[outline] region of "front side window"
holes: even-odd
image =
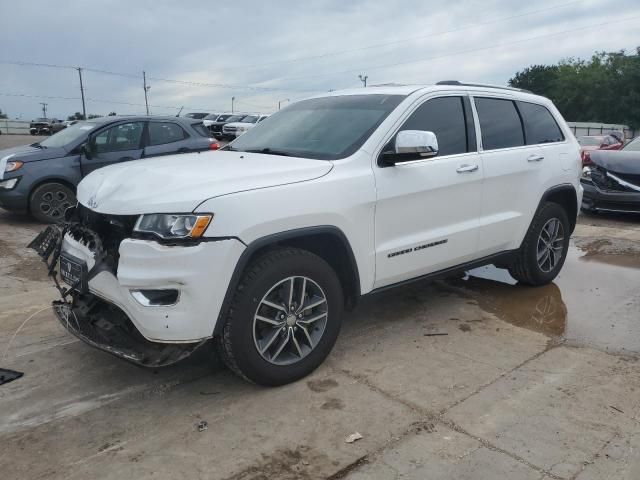
[[[525,145],[523,129],[520,118],[513,101],[504,99],[490,98],[475,98],[475,102],[482,134],[483,149],[487,150],[516,147]]]
[[[527,145],[531,145],[558,142],[564,141],[564,137],[556,121],[546,107],[528,102],[516,102],[523,120]]]
[[[141,142],[144,126],[144,122],[130,122],[114,126],[101,132],[95,136],[92,142],[92,150],[96,153],[103,153],[141,149]]]
[[[430,131],[436,134],[438,142],[438,156],[459,154],[474,150],[476,145],[468,145],[467,126],[462,97],[442,97],[429,100],[420,106],[406,121],[400,130],[415,130]]]
[[[401,95],[365,94],[322,97],[298,102],[271,115],[268,122],[261,122],[233,142],[227,149],[324,160],[334,160],[346,157],[356,152],[382,122],[400,103],[406,97]]]
[[[150,146],[166,144],[176,142],[185,139],[185,131],[178,125],[171,122],[149,122],[149,144]]]

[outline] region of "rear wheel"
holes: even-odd
[[[216,341],[221,357],[230,369],[247,380],[260,384],[273,386],[289,383],[307,375],[322,363],[333,347],[340,329],[343,304],[343,296],[340,283],[333,269],[320,257],[307,251],[294,248],[283,248],[268,253],[257,260],[248,268],[237,288],[221,334]]]
[[[509,269],[510,274],[521,283],[532,285],[541,285],[549,283],[557,276],[564,263],[569,246],[570,228],[567,214],[564,208],[558,204],[551,202],[547,202],[537,212],[531,224],[515,260]]]
[[[54,182],[42,184],[34,190],[31,195],[29,205],[31,214],[40,222],[49,223],[54,223],[63,220],[66,209],[76,204],[76,197],[74,191],[64,184]]]

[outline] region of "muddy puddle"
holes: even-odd
[[[520,285],[504,270],[489,266],[471,270],[463,279],[453,279],[446,282],[449,286],[470,297],[484,310],[511,324],[539,332],[549,337],[550,342],[565,342],[570,345],[594,347],[608,352],[636,355],[640,354],[640,247],[637,243],[614,240],[579,239],[571,244],[566,262],[560,274],[553,283],[540,287],[528,287]]]

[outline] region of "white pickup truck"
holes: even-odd
[[[550,100],[519,90],[447,81],[435,85],[379,87],[333,92],[297,103],[272,115],[222,150],[165,157],[102,168],[88,175],[78,186],[78,207],[69,211],[67,221],[42,232],[31,244],[46,260],[63,298],[54,307],[64,326],[87,343],[139,364],[159,367],[182,359],[212,337],[228,367],[248,380],[265,385],[279,385],[299,379],[317,367],[330,352],[339,333],[344,309],[353,309],[359,297],[419,279],[432,278],[491,263],[507,269],[522,284],[539,285],[552,281],[563,266],[582,195],[579,145]]]

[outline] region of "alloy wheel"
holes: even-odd
[[[297,362],[309,355],[316,347],[324,334],[328,316],[328,306],[326,296],[321,287],[310,278],[302,276],[293,276],[284,279],[275,284],[264,296],[258,306],[253,321],[253,334],[255,347],[264,360],[276,365],[289,365]]]
[[[537,244],[537,263],[542,272],[549,273],[558,265],[562,258],[564,247],[564,230],[561,221],[557,218],[551,218],[544,225],[540,233]]]
[[[61,190],[46,191],[41,197],[39,206],[42,213],[54,220],[62,219],[66,210],[73,205],[72,201],[69,197],[67,193]]]

